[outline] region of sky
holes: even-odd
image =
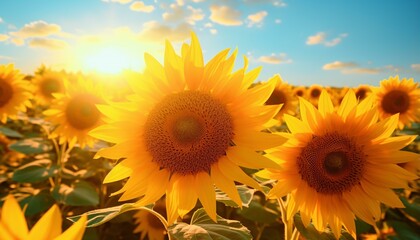
[[[144,52],[149,53],[163,63],[164,42],[169,39],[179,51],[182,42],[189,42],[191,31],[195,32],[201,43],[205,60],[209,60],[220,51],[228,48],[239,51],[235,68],[242,68],[244,55],[249,59],[249,69],[263,66],[258,81],[265,81],[275,74],[280,74],[284,81],[296,86],[317,84],[340,87],[355,87],[361,84],[378,85],[381,80],[397,75],[401,78],[414,78],[415,82],[420,82],[420,0],[321,0],[317,1],[303,0],[179,0],[175,1],[93,0],[54,1],[46,0],[5,0],[0,2],[0,64],[14,63],[24,74],[31,74],[42,65],[58,70],[91,72],[95,71],[115,74],[124,69],[142,71],[144,67]]]

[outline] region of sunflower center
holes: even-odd
[[[162,222],[153,214],[148,212],[147,217],[147,221],[150,226],[155,229],[162,230],[162,231],[166,229],[165,228]],[[152,209],[157,212],[166,218],[166,208],[162,206],[156,206]]]
[[[359,183],[363,173],[363,169],[366,155],[363,150],[363,147],[358,145],[353,138],[335,132],[329,133],[322,136],[314,136],[308,144],[303,149],[297,160],[298,169],[302,179],[307,182],[310,187],[314,188],[317,192],[325,194],[338,194],[351,189],[354,185]]]
[[[2,107],[8,103],[12,98],[13,94],[13,90],[10,84],[9,83],[2,79],[0,79],[0,107]]]
[[[100,113],[95,104],[100,103],[99,99],[91,95],[87,94],[81,94],[71,99],[68,104],[65,112],[66,118],[69,124],[73,127],[77,129],[82,130],[88,129],[94,127],[98,121],[100,117]]]
[[[61,91],[61,85],[59,82],[59,80],[50,78],[51,79],[45,79],[40,85],[40,89],[42,94],[47,97],[49,98],[53,98],[53,93],[56,93]]]
[[[312,89],[310,93],[311,97],[314,98],[318,98],[320,96],[321,92],[321,90],[317,88],[313,89]]]
[[[385,95],[382,100],[381,105],[385,112],[389,113],[390,114],[403,113],[407,111],[409,109],[410,105],[410,98],[406,92],[399,90],[395,90],[391,91],[386,94]]]
[[[298,90],[295,92],[295,96],[296,95],[300,97],[302,97],[304,95],[304,91],[302,90]]]
[[[355,94],[357,99],[359,100],[363,100],[366,96],[367,92],[367,90],[362,88],[358,90],[357,90]]]
[[[219,101],[208,94],[196,91],[185,91],[180,93],[168,95],[151,110],[145,124],[145,129],[144,136],[146,147],[153,157],[153,161],[157,163],[161,168],[165,168],[174,173],[178,173],[184,175],[210,171],[211,165],[224,156],[233,136],[233,125],[231,117],[224,104]]]
[[[271,105],[284,104],[286,103],[287,98],[283,92],[284,91],[277,90],[277,89],[273,91],[273,92],[270,96],[268,100],[267,100],[265,104],[267,105]]]

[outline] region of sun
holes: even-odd
[[[101,72],[99,73],[115,74],[119,73],[126,69],[132,69],[132,66],[136,64],[136,60],[139,58],[131,55],[129,49],[122,46],[104,46],[97,49],[85,57],[84,65],[87,70]]]

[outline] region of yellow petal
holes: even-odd
[[[13,237],[12,233],[10,233],[7,227],[0,221],[0,235],[2,240],[15,240],[18,238],[14,236]]]
[[[200,85],[203,78],[204,72],[204,62],[201,47],[198,38],[192,31],[191,36],[191,45],[189,49],[186,54],[184,62],[184,69],[185,81],[187,82],[189,89],[193,90],[197,89]]]
[[[252,131],[247,130],[249,131],[242,130],[242,131],[237,133],[234,137],[233,141],[236,145],[246,147],[253,150],[264,150],[276,147],[281,145],[287,141],[287,139],[279,134],[262,132]]]
[[[241,166],[254,169],[269,168],[280,168],[280,166],[266,157],[247,148],[239,146],[232,146],[234,147],[230,147],[226,153],[227,157],[233,162],[236,163]]]
[[[165,56],[164,60],[165,68],[166,79],[170,80],[171,85],[174,89],[175,92],[183,90],[185,83],[185,82],[182,59],[177,55],[176,54],[172,46],[169,41],[166,41],[165,52]]]
[[[213,221],[217,222],[216,217],[216,197],[213,183],[208,173],[203,172],[199,172],[195,177],[195,185],[198,197],[206,212]]]
[[[179,195],[177,196],[178,202],[178,212],[181,217],[182,217],[192,210],[195,206],[197,201],[197,196],[196,192],[195,179],[193,175],[187,175],[183,176],[174,176],[170,177],[176,179],[172,187],[174,188],[173,191],[174,191]]]
[[[359,186],[355,186],[349,191],[343,192],[343,198],[348,204],[353,212],[360,218],[364,221],[369,224],[374,225],[377,220],[378,222],[381,213],[380,206],[379,202],[376,201],[367,196],[365,192]]]
[[[83,214],[79,220],[66,230],[66,231],[56,238],[54,239],[57,240],[81,240],[84,234],[86,226],[87,220],[87,215],[85,214]]]
[[[34,226],[31,230],[28,237],[28,240],[47,239],[52,239],[60,235],[62,230],[61,228],[62,224],[62,220],[61,213],[57,205],[54,204],[42,217]]]
[[[129,177],[132,173],[132,169],[126,166],[124,166],[124,161],[123,161],[112,168],[111,170],[104,179],[103,182],[104,183],[108,183],[118,181],[125,178]]]
[[[161,198],[165,193],[169,181],[170,173],[166,169],[162,169],[149,177],[147,185],[147,189],[144,197],[141,199],[136,203],[140,206],[144,206],[155,202]]]
[[[221,172],[218,166],[218,164],[213,164],[211,168],[211,175],[210,175],[212,180],[219,189],[224,192],[241,208],[242,208],[242,201],[240,197],[236,187],[233,180]]]
[[[28,234],[28,229],[25,217],[18,203],[13,195],[8,195],[3,205],[1,215],[1,221],[4,227],[8,230],[10,234],[20,239],[25,239]]]
[[[324,117],[334,112],[334,107],[330,97],[326,90],[322,90],[320,97],[319,96],[318,106],[320,112]]]
[[[218,163],[217,163],[220,170],[225,176],[229,176],[236,181],[240,182],[254,188],[258,190],[261,190],[261,188],[257,182],[255,180],[244,173],[241,168],[240,168],[226,157],[223,157],[219,159]]]
[[[398,208],[404,208],[403,204],[395,193],[395,192],[388,188],[381,187],[371,183],[368,181],[361,181],[361,185],[365,192],[374,199],[376,199],[382,202],[391,207]]]
[[[297,118],[287,114],[284,114],[283,116],[283,120],[286,122],[287,126],[291,132],[291,133],[295,134],[296,133],[308,133],[312,132],[312,131],[306,123],[302,121]]]

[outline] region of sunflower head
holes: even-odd
[[[314,84],[310,86],[307,92],[307,98],[314,106],[318,106],[318,101],[320,96],[323,89],[322,85]]]
[[[295,97],[299,97],[306,98],[307,90],[305,86],[297,86],[293,87],[293,93]]]
[[[32,80],[35,88],[34,91],[35,99],[38,103],[42,105],[46,105],[50,103],[54,98],[53,94],[60,93],[64,93],[65,87],[65,82],[67,77],[64,72],[58,72],[44,67],[40,70],[38,72]]]
[[[203,58],[201,47],[196,35],[192,34],[191,44],[183,44],[180,55],[176,54],[171,44],[167,41],[163,65],[150,55],[145,53],[146,68],[143,74],[130,73],[129,82],[134,94],[128,97],[128,102],[113,103],[110,107],[100,107],[101,112],[110,118],[106,125],[101,126],[91,131],[91,135],[100,139],[114,143],[112,147],[100,150],[97,155],[114,159],[124,158],[105,178],[104,183],[129,178],[123,188],[114,194],[122,193],[121,201],[141,198],[136,204],[143,205],[152,203],[160,199],[166,192],[166,206],[169,225],[173,223],[179,216],[183,216],[194,208],[198,199],[212,219],[216,220],[216,201],[214,185],[224,191],[241,207],[242,203],[235,186],[235,180],[256,188],[260,188],[257,182],[243,172],[240,166],[257,169],[269,166],[275,168],[279,166],[255,151],[275,147],[285,141],[284,137],[260,131],[273,125],[273,118],[279,110],[279,105],[264,105],[275,87],[276,80],[250,88],[259,73],[259,68],[247,72],[247,59],[244,67],[232,73],[236,55],[236,51],[229,57],[229,49],[223,50],[205,64]]]
[[[398,163],[419,161],[419,154],[399,150],[414,140],[416,136],[407,136],[391,137],[398,122],[398,114],[378,122],[378,115],[377,110],[373,103],[373,98],[369,97],[359,103],[353,91],[349,90],[338,108],[334,108],[332,101],[325,89],[320,96],[318,109],[304,99],[300,99],[301,120],[286,114],[284,118],[291,133],[286,135],[289,139],[286,143],[270,152],[269,156],[281,165],[281,169],[277,170],[271,169],[260,171],[258,175],[265,178],[279,180],[270,192],[269,196],[282,197],[290,193],[290,198],[287,211],[289,219],[299,210],[303,221],[307,225],[311,221],[318,230],[323,231],[328,224],[338,239],[343,225],[350,233],[355,234],[355,216],[372,225],[381,217],[380,202],[384,203],[392,207],[404,207],[397,195],[390,189],[397,188],[407,188],[408,182],[418,177],[399,166]]]
[[[44,111],[47,120],[48,120],[56,126],[50,137],[59,137],[60,143],[68,142],[72,146],[77,143],[82,147],[87,145],[92,146],[95,140],[95,139],[89,136],[88,132],[99,125],[103,123],[104,116],[100,112],[95,104],[104,104],[104,99],[100,89],[91,82],[80,77],[75,83],[66,85],[66,94],[53,94],[57,98],[52,101],[48,110]]]
[[[399,118],[398,128],[402,129],[406,126],[411,126],[412,122],[420,122],[420,90],[417,83],[415,83],[413,79],[407,79],[405,78],[400,80],[398,76],[388,78],[387,80],[382,80],[379,88],[373,89],[375,93],[377,105],[379,110],[380,115],[380,119],[384,119],[390,116],[398,113],[400,117]]]
[[[5,123],[8,117],[11,118],[15,118],[18,112],[26,112],[27,107],[31,107],[30,100],[32,96],[30,86],[24,79],[23,81],[24,76],[11,64],[7,65],[0,65],[0,122]]]
[[[359,101],[363,100],[364,99],[371,94],[372,91],[370,86],[368,85],[363,84],[361,85],[360,85],[356,88],[354,90],[356,96]]]
[[[283,81],[280,75],[275,75],[269,80],[273,79],[277,82],[276,86],[273,92],[267,100],[265,104],[268,105],[282,105],[281,109],[280,110],[276,116],[277,119],[281,120],[284,114],[295,115],[296,113],[298,101],[296,97],[294,96],[291,85]]]
[[[156,240],[164,240],[167,231],[164,225],[158,217],[152,213],[147,210],[140,210],[134,214],[135,222],[137,225],[133,232],[136,233],[141,233],[140,240],[142,240],[146,238]],[[153,212],[154,211],[165,217],[166,217],[166,210],[165,203],[161,201],[158,201],[153,208]]]

